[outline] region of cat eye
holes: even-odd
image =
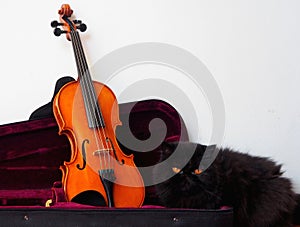
[[[176,172],[176,174],[180,172],[182,170],[176,167],[173,167],[172,169],[175,174]]]
[[[195,175],[198,175],[202,173],[202,170],[200,169],[195,169],[194,172]]]

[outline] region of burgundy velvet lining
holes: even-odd
[[[68,140],[65,136],[59,136],[57,124],[53,118],[47,118],[47,119],[19,122],[0,126],[0,205],[12,206],[33,205],[43,206],[48,199],[53,199],[57,204],[64,201],[64,195],[62,195],[62,188],[58,186],[53,187],[53,183],[61,181],[62,174],[59,168],[65,161],[70,159],[70,146]],[[120,104],[120,119],[124,123],[122,127],[118,127],[116,132],[117,138],[121,138],[132,132],[135,137],[140,140],[147,140],[151,135],[149,129],[150,122],[155,118],[159,118],[164,122],[167,127],[167,134],[163,140],[188,140],[187,131],[180,116],[174,108],[165,102],[158,100],[149,100],[140,102]],[[135,162],[137,166],[147,166],[155,164],[158,160],[159,156],[157,152],[157,148],[144,152],[138,152],[134,143],[125,145],[120,142],[120,146],[126,154],[134,154]],[[145,204],[155,204],[156,200],[154,188],[147,186]],[[161,125],[157,125],[154,129],[153,134],[159,134],[162,129]],[[126,124],[126,119],[129,119],[129,125]]]

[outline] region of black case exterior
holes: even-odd
[[[232,210],[189,210],[167,209],[104,209],[100,210],[82,209],[15,209],[3,210],[0,210],[0,217],[1,221],[0,226],[16,226],[20,227],[25,226],[35,226],[40,227],[53,226],[57,227],[76,226],[80,226],[84,227],[89,226],[97,226],[101,227],[114,226],[133,227],[137,226],[148,227],[156,227],[160,226],[167,227],[178,226],[185,227],[228,227],[232,226]]]

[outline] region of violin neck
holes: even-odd
[[[103,117],[98,101],[95,91],[93,83],[88,66],[79,34],[77,31],[71,31],[70,33],[77,67],[78,75],[78,80],[79,80],[86,112],[89,128],[98,128],[100,127],[104,129],[105,125]]]

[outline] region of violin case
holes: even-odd
[[[64,136],[58,136],[58,127],[52,113],[52,103],[50,102],[31,113],[30,120],[12,123],[0,126],[0,226],[138,226],[187,226],[210,227],[227,227],[232,226],[233,211],[229,207],[216,210],[210,210],[167,208],[161,206],[155,194],[155,189],[152,185],[145,188],[146,193],[143,206],[139,208],[119,208],[97,207],[66,201],[61,181],[62,173],[59,167],[70,158],[70,147],[68,139]],[[117,127],[116,134],[120,146],[125,154],[133,154],[136,166],[149,166],[157,163],[159,156],[157,151],[161,142],[159,136],[166,126],[166,134],[163,140],[174,141],[188,141],[188,133],[183,121],[177,111],[169,104],[160,100],[146,100],[137,102],[119,104],[120,118],[124,125]],[[123,142],[127,135],[133,135],[139,140],[152,139],[154,144],[159,143],[156,147],[149,151],[143,151],[137,147],[133,140],[128,140],[124,146]],[[62,85],[60,79],[56,85],[55,94]],[[159,118],[165,124],[150,124]]]

